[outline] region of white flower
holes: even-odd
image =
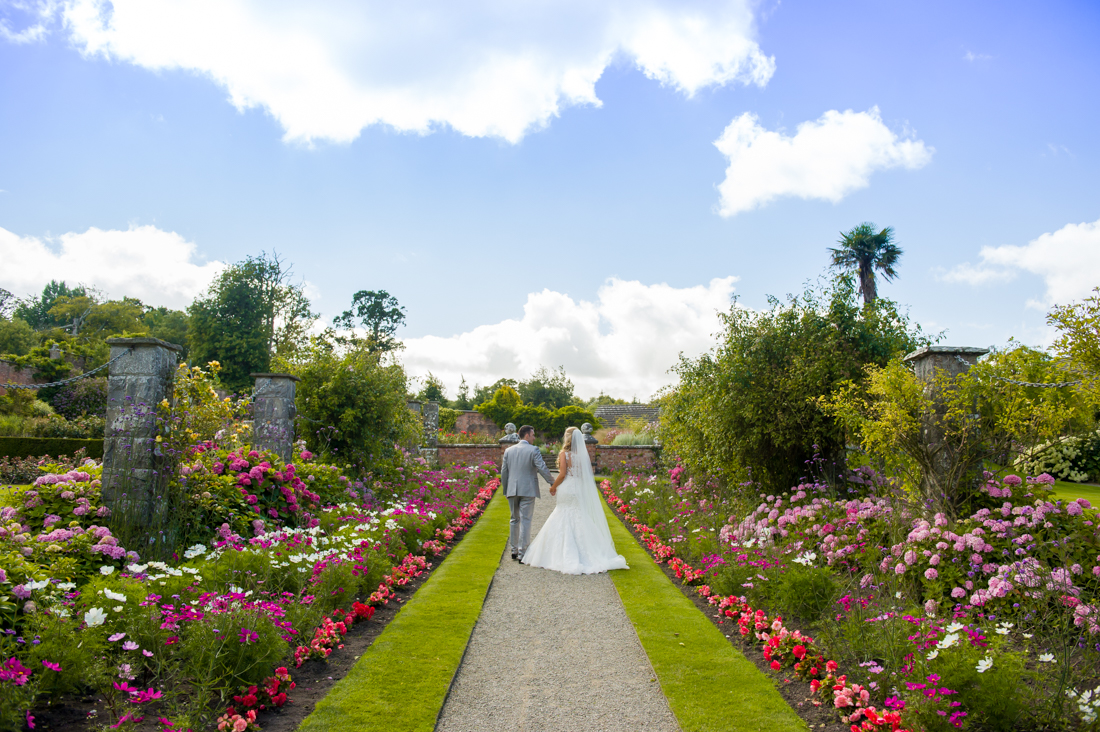
[[[130,564],[127,568],[130,573],[134,574],[141,574],[148,568],[148,564]]]
[[[84,614],[84,621],[88,627],[96,627],[103,624],[107,616],[104,610],[97,607],[91,609]]]
[[[184,553],[185,559],[191,559],[203,554],[207,551],[207,547],[202,544],[196,544],[187,549]]]
[[[66,607],[52,607],[51,610],[54,613],[59,617],[63,618],[67,618],[71,616],[71,611]]]
[[[945,628],[950,633],[956,633],[964,629],[967,626],[957,623],[952,623]]]
[[[113,600],[117,602],[125,602],[128,600],[125,594],[117,593],[109,589],[104,589],[103,594],[109,599]]]
[[[108,565],[104,565],[100,567],[99,571],[102,575],[107,576],[111,575],[116,569],[112,566]]]
[[[75,588],[75,583],[71,582],[64,582],[66,583],[61,583],[57,585],[58,589],[64,590],[65,591],[69,591]]]
[[[900,591],[899,591],[895,593],[895,595],[896,599],[900,599],[903,597],[903,593]]]
[[[817,557],[816,553],[807,551],[792,561],[808,566],[812,566]]]
[[[938,655],[939,651],[938,650],[934,650],[931,652],[926,656],[927,660],[931,660],[935,659]]]
[[[119,605],[112,608],[114,612],[120,612],[124,609],[123,606]]]
[[[1039,656],[1038,661],[1044,663],[1054,663],[1054,655],[1051,653],[1044,653]]]
[[[1033,634],[1025,633],[1023,634],[1022,634],[1025,639],[1031,639],[1033,636]]]
[[[41,581],[28,582],[24,584],[24,589],[31,591],[38,590],[42,589],[46,587],[50,584],[49,580],[39,580]]]
[[[957,643],[959,639],[959,635],[953,632],[943,637],[937,644],[938,649],[946,649],[951,647]]]
[[[983,673],[993,666],[993,662],[991,657],[987,656],[978,662],[976,669],[978,673]]]

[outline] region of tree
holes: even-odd
[[[552,411],[563,407],[572,404],[574,400],[574,384],[567,378],[563,366],[555,371],[549,371],[544,367],[537,370],[528,380],[520,382],[517,386],[517,390],[525,403],[545,407]]]
[[[14,311],[14,316],[24,321],[36,331],[40,331],[65,325],[65,321],[59,321],[49,313],[60,297],[86,297],[90,294],[85,286],[78,286],[70,289],[64,281],[58,282],[52,279],[44,288],[42,292],[37,298],[31,297],[19,302]]]
[[[472,408],[477,409],[478,405],[491,401],[495,395],[501,388],[506,386],[515,391],[518,385],[516,380],[509,378],[502,378],[488,386],[482,387],[475,384],[474,391],[474,397],[472,401]]]
[[[1093,290],[1094,294],[1080,302],[1055,307],[1047,316],[1047,323],[1058,328],[1059,334],[1053,345],[1055,351],[1069,359],[1072,364],[1096,376],[1100,375],[1100,286]]]
[[[472,403],[469,394],[469,388],[463,376],[460,383],[457,393],[457,397],[454,403],[454,409],[466,411],[472,409]]]
[[[291,270],[277,255],[262,253],[257,257],[248,257],[221,272],[203,297],[196,299],[189,308],[188,337],[192,351],[191,361],[202,364],[217,360],[221,365],[223,383],[229,388],[240,391],[251,385],[250,372],[266,372],[273,356],[278,355],[289,360],[297,349],[303,347],[308,329],[316,317],[310,310],[301,284],[290,284]]]
[[[9,355],[22,356],[27,354],[37,344],[38,340],[34,331],[23,319],[15,318],[10,320],[0,319],[0,355]]]
[[[674,369],[680,379],[678,386],[661,397],[660,433],[667,448],[694,470],[712,475],[729,484],[751,477],[774,491],[785,491],[807,474],[807,462],[820,455],[831,472],[844,469],[846,440],[843,427],[816,402],[846,381],[863,379],[866,363],[885,365],[894,355],[910,351],[924,340],[889,300],[881,298],[864,308],[858,306],[851,276],[841,276],[825,290],[809,290],[784,302],[771,297],[769,310],[753,311],[735,305],[722,317],[723,329],[717,349],[696,359],[683,358]]]
[[[185,311],[173,310],[163,306],[155,308],[146,305],[142,320],[142,328],[151,336],[183,347],[182,359],[186,360],[189,355],[188,327],[189,317]]]
[[[0,287],[0,320],[7,320],[11,318],[14,310],[18,304],[18,299],[9,291]]]
[[[358,340],[353,331],[357,324],[368,331],[366,343],[370,352],[387,352],[400,348],[400,343],[394,336],[398,327],[405,325],[405,309],[398,303],[397,299],[384,290],[376,291],[358,291],[353,297],[351,309],[334,318],[333,323],[336,327],[353,332],[349,340],[354,342]]]
[[[436,402],[445,407],[449,404],[445,395],[445,388],[443,382],[429,372],[425,380],[424,386],[417,395],[418,399],[425,402],[432,401]]]
[[[870,305],[877,297],[876,270],[882,273],[883,278],[889,282],[897,276],[895,268],[903,252],[893,241],[893,229],[888,227],[876,232],[874,223],[866,222],[841,235],[838,248],[830,248],[833,268],[848,272],[855,272],[859,281],[859,292],[863,297],[865,305]]]

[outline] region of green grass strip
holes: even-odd
[[[507,541],[508,507],[502,491],[497,492],[481,518],[384,630],[345,677],[337,683],[299,727],[300,732],[323,732],[387,730],[396,732],[433,730],[452,680],[458,668]]]
[[[734,731],[759,731],[777,732],[805,730],[806,725],[781,696],[770,679],[731,645],[729,641],[668,578],[605,503],[609,524],[618,550],[628,561],[630,570],[611,570],[610,575],[674,714],[684,732]]]

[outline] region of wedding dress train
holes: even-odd
[[[588,574],[629,568],[624,557],[616,552],[591,469],[583,435],[579,429],[572,433],[571,449],[567,456],[567,476],[557,489],[557,505],[525,552],[522,562],[531,566],[546,568],[568,574]]]

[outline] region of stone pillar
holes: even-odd
[[[293,454],[295,407],[295,384],[301,379],[289,374],[267,373],[255,373],[250,375],[255,381],[253,411],[252,441],[255,448],[270,450],[279,455],[284,464],[290,462]]]
[[[423,425],[423,431],[422,446],[420,450],[420,454],[430,466],[438,466],[438,442],[439,412],[440,406],[438,402],[428,401],[422,405]]]
[[[590,423],[586,422],[581,425],[580,429],[583,435],[593,472],[594,474],[597,469],[597,450],[598,440],[592,434],[593,427]]]
[[[980,474],[981,461],[969,458],[963,451],[966,447],[949,443],[943,425],[946,409],[940,391],[958,376],[968,371],[988,349],[971,347],[930,346],[921,348],[907,355],[903,360],[910,364],[914,374],[924,385],[924,394],[932,401],[933,409],[922,418],[923,469],[920,489],[923,499],[938,508],[950,511],[959,489],[975,481]]]
[[[174,376],[181,347],[155,338],[108,338],[111,359],[121,356],[109,366],[108,403],[105,430],[102,488],[103,501],[112,511],[112,523],[126,529],[126,533],[136,534],[140,528],[150,529],[164,524],[169,504],[165,493],[173,456],[164,454],[156,439],[158,428],[158,408],[163,400],[172,398]],[[143,547],[131,546],[120,536],[125,546],[144,553]]]

